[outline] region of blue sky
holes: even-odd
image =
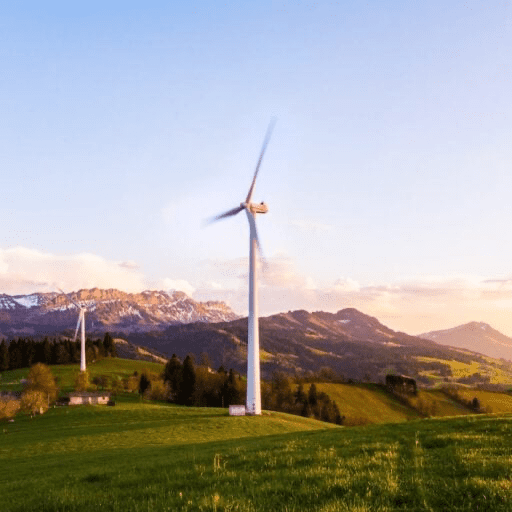
[[[296,308],[335,310],[352,306],[375,316],[391,327],[413,333],[453,326],[471,320],[486,321],[512,336],[511,193],[511,8],[508,2],[480,1],[427,2],[229,2],[52,2],[3,5],[0,9],[0,148],[2,200],[0,206],[0,291],[11,294],[99,286],[130,290],[180,288],[200,300],[227,300],[238,313],[246,312],[247,219],[242,215],[204,229],[202,220],[237,205],[246,195],[268,123],[274,115],[278,120],[261,168],[254,199],[267,201],[270,213],[257,219],[268,268],[262,277],[261,308],[263,315]]]

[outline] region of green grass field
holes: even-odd
[[[162,373],[165,365],[152,362],[115,358],[105,358],[86,365],[89,372],[91,380],[95,377],[101,375],[118,376],[122,378],[130,376],[136,371],[140,373],[146,369],[158,374]],[[52,372],[57,379],[58,385],[62,392],[70,392],[73,388],[76,374],[79,370],[79,364],[71,365],[55,365],[51,366]],[[30,368],[2,372],[0,380],[0,390],[21,390],[22,386],[18,381],[27,377]]]
[[[345,424],[361,424],[380,423],[401,422],[421,417],[415,410],[404,405],[393,397],[380,387],[374,384],[352,384],[316,383],[317,390],[328,394],[331,399],[335,401],[342,415],[346,417]],[[306,394],[310,386],[305,386]]]
[[[176,510],[233,511],[420,511],[510,511],[512,499],[512,416],[471,416],[349,428],[332,426],[312,420],[276,413],[255,417],[229,417],[225,410],[190,408],[154,403],[121,402],[115,407],[96,406],[56,408],[39,417],[19,416],[14,423],[1,423],[0,428],[0,508],[3,512],[50,511],[172,511]]]
[[[468,377],[478,372],[483,376],[487,376],[491,384],[510,384],[512,381],[512,375],[510,371],[510,367],[502,367],[500,361],[489,357],[484,357],[487,363],[472,361],[468,364],[458,361],[418,356],[414,358],[420,362],[436,362],[444,364],[450,367],[451,373],[454,379],[458,379],[462,377]],[[424,376],[429,377],[433,383],[443,383],[443,378],[435,371],[426,370],[418,373]]]
[[[462,405],[446,395],[440,390],[426,390],[420,389],[417,396],[409,398],[410,406],[406,405],[388,393],[380,386],[373,384],[356,384],[316,383],[317,389],[326,393],[336,402],[341,414],[345,416],[344,425],[350,426],[357,425],[402,422],[427,416],[448,417],[474,414],[471,409]],[[512,395],[503,393],[460,388],[458,391],[461,396],[467,400],[472,400],[475,396],[479,399],[482,406],[490,412],[497,413],[512,413]],[[310,386],[305,386],[306,393]]]
[[[458,392],[460,396],[467,400],[471,400],[476,397],[480,402],[481,406],[493,413],[505,413],[512,412],[512,395],[503,393],[497,393],[488,391],[476,390],[464,388],[459,388]]]
[[[411,404],[419,409],[425,408],[429,412],[431,416],[440,417],[455,416],[473,414],[473,412],[444,394],[441,390],[419,390],[417,396],[418,397],[411,398]]]

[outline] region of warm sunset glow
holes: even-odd
[[[195,2],[105,3],[9,3],[2,10],[2,60],[0,146],[2,161],[0,215],[0,293],[12,294],[99,287],[135,292],[147,289],[177,289],[199,300],[225,300],[239,314],[247,313],[248,224],[232,218],[203,230],[204,221],[244,200],[269,119],[278,118],[256,186],[255,198],[271,208],[258,218],[258,233],[267,265],[260,272],[260,315],[296,309],[335,311],[352,306],[394,328],[413,334],[452,327],[470,321],[484,321],[512,337],[512,205],[510,72],[508,66],[512,37],[507,4],[497,2],[349,3],[288,4],[284,7],[265,1],[246,4]]]

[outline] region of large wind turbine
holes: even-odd
[[[73,341],[73,343],[76,342],[77,337],[79,328],[81,327],[80,331],[81,335],[81,346],[80,367],[80,371],[83,372],[86,370],[86,363],[85,340],[85,316],[86,308],[85,308],[77,303],[61,290],[59,290],[66,298],[69,301],[73,304],[79,309],[79,313],[78,320]]]
[[[267,131],[251,185],[246,199],[238,206],[213,218],[212,222],[236,215],[245,209],[249,223],[250,231],[249,278],[249,300],[247,366],[247,386],[246,413],[250,415],[261,415],[260,362],[259,353],[258,295],[257,266],[257,252],[261,250],[255,220],[256,214],[263,214],[268,212],[268,206],[263,202],[253,204],[252,199],[256,180],[262,159],[271,135],[275,123],[272,119]]]

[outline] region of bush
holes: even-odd
[[[98,388],[103,390],[109,388],[110,384],[110,377],[107,375],[97,375],[99,376],[95,376],[92,380],[92,383]]]
[[[21,403],[21,409],[25,412],[32,415],[45,413],[48,408],[48,398],[47,394],[40,390],[27,390],[22,394]]]
[[[132,393],[138,391],[139,387],[139,378],[137,375],[133,375],[129,377],[124,379],[123,378],[123,383],[124,387],[127,391]]]
[[[165,381],[158,379],[160,380],[155,380],[151,381],[150,386],[145,392],[144,395],[145,398],[151,400],[159,400],[163,401],[168,399],[169,393],[169,387],[163,382]]]
[[[0,398],[0,419],[12,419],[17,413],[20,409],[20,400],[12,399],[4,400]]]
[[[58,388],[54,377],[49,367],[41,363],[37,363],[31,367],[27,379],[28,384],[26,390],[27,391],[41,391],[46,397],[46,404],[51,403],[56,400],[58,393]]]
[[[75,391],[80,392],[86,391],[89,387],[90,385],[90,381],[88,369],[84,371],[79,371],[75,376],[75,381],[74,383]]]

